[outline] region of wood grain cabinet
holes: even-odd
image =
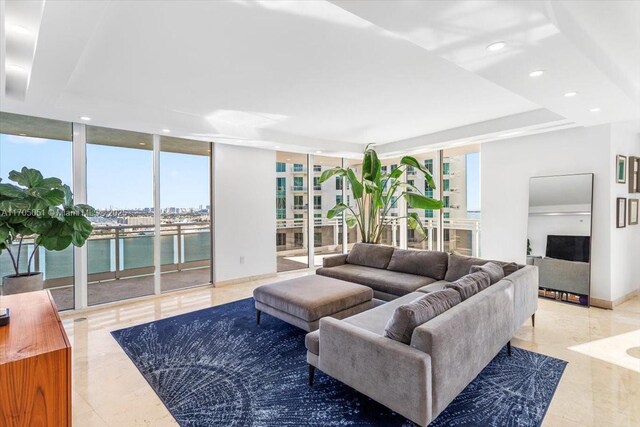
[[[9,325],[0,327],[0,427],[58,427],[71,426],[71,347],[61,322],[55,304],[47,290],[0,297],[0,306],[10,308],[11,316]]]

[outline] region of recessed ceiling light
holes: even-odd
[[[323,152],[319,150],[314,153],[318,154],[321,154]]]
[[[589,110],[590,112],[595,113],[599,112],[602,110],[599,108],[593,108]]]
[[[11,28],[12,31],[18,34],[24,35],[28,35],[31,33],[30,30],[23,26],[19,25],[13,25]]]
[[[577,92],[573,91],[569,91],[571,92],[567,92],[563,95],[566,97],[573,97],[577,95]]]
[[[7,66],[9,70],[11,70],[15,72],[24,72],[27,70],[23,67],[18,65],[10,64]]]
[[[86,121],[90,121],[91,119],[90,117],[86,116],[82,116],[81,115],[80,120]]]
[[[544,74],[544,70],[536,70],[529,73],[529,76],[534,78],[537,77],[542,76]]]
[[[162,129],[162,132],[166,133],[170,133],[172,131],[169,129]]]
[[[288,158],[285,160],[289,161],[292,159]]]
[[[24,133],[20,133],[17,135],[22,136],[26,136],[26,134]]]
[[[486,49],[490,51],[497,51],[503,49],[506,45],[506,43],[502,41],[497,41],[499,42],[495,42],[487,46]]]
[[[281,147],[277,145],[273,148],[278,149]]]
[[[144,146],[147,144],[143,142],[140,142],[139,144],[140,146]]]

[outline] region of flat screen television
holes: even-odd
[[[552,258],[571,261],[590,262],[590,236],[575,236],[547,235],[546,256]]]

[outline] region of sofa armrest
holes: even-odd
[[[320,346],[319,367],[322,371],[386,406],[420,425],[425,426],[431,421],[431,367],[429,355],[409,346],[342,321],[326,317],[320,320]]]
[[[474,378],[478,375],[512,337],[513,317],[513,285],[509,282],[502,280],[416,328],[412,334],[411,346],[429,354],[431,358],[431,372],[433,380],[432,401],[432,414],[436,418]]]
[[[514,292],[514,334],[522,325],[522,324],[536,312],[538,305],[539,271],[537,266],[527,265],[506,277],[502,280],[508,281],[513,284]]]
[[[329,268],[346,264],[347,254],[341,254],[337,255],[323,258],[323,268]]]

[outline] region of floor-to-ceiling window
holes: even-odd
[[[469,145],[461,147],[443,150],[442,200],[444,204],[443,213],[443,246],[445,251],[474,256],[479,256],[480,236],[480,145]]]
[[[396,247],[400,247],[400,222],[397,218],[405,216],[405,212],[403,211],[401,206],[398,202],[397,197],[403,192],[398,189],[387,206],[389,208],[381,212],[381,221],[385,222],[380,242],[382,244]],[[381,160],[382,166],[382,175],[390,174],[400,166],[400,157]],[[394,183],[394,178],[383,178],[382,182],[386,184],[384,192],[386,194]],[[402,177],[398,179],[404,179]]]
[[[407,168],[407,182],[415,187],[414,191],[418,190],[427,197],[436,198],[440,198],[439,179],[439,161],[437,152],[432,152],[414,155],[417,161],[427,169],[432,175],[436,188],[431,188],[423,173],[419,170],[415,168]],[[439,212],[431,210],[408,208],[408,212],[417,214],[423,226],[427,232],[427,237],[422,236],[417,230],[407,229],[407,245],[409,249],[426,249],[435,250],[439,247],[437,245],[439,217]]]
[[[333,168],[342,166],[342,158],[329,157],[323,156],[313,156],[314,166],[314,189],[314,260],[315,266],[321,266],[323,257],[330,255],[342,253],[342,214],[332,219],[327,219],[327,213],[331,209],[338,203],[342,202],[342,177],[333,177],[323,183],[319,182],[322,172]]]
[[[211,199],[210,172],[211,143],[162,136],[160,140],[160,153],[159,164],[160,168],[161,260],[161,288],[163,292],[211,283]]]
[[[72,123],[21,116],[2,112],[0,116],[0,177],[3,183],[14,183],[8,180],[9,173],[13,170],[19,171],[24,167],[40,170],[45,178],[54,177],[61,179],[63,183],[72,187]],[[74,308],[74,279],[73,275],[74,263],[73,250],[72,246],[61,251],[49,251],[35,245],[33,236],[24,236],[21,246],[17,241],[11,248],[19,265],[20,273],[26,272],[30,263],[30,270],[42,272],[45,288],[50,289],[58,308],[62,310]],[[7,275],[15,274],[13,263],[6,249],[0,256],[0,278]]]
[[[92,305],[147,295],[154,294],[154,243],[153,158],[153,138],[148,134],[87,126],[86,135],[87,202],[97,210],[96,218],[92,218],[94,231],[88,243],[88,304]]]
[[[308,241],[307,223],[308,217],[307,155],[285,152],[276,152],[276,192],[275,196],[276,210],[276,240],[277,268],[278,272],[300,269],[308,267]]]

